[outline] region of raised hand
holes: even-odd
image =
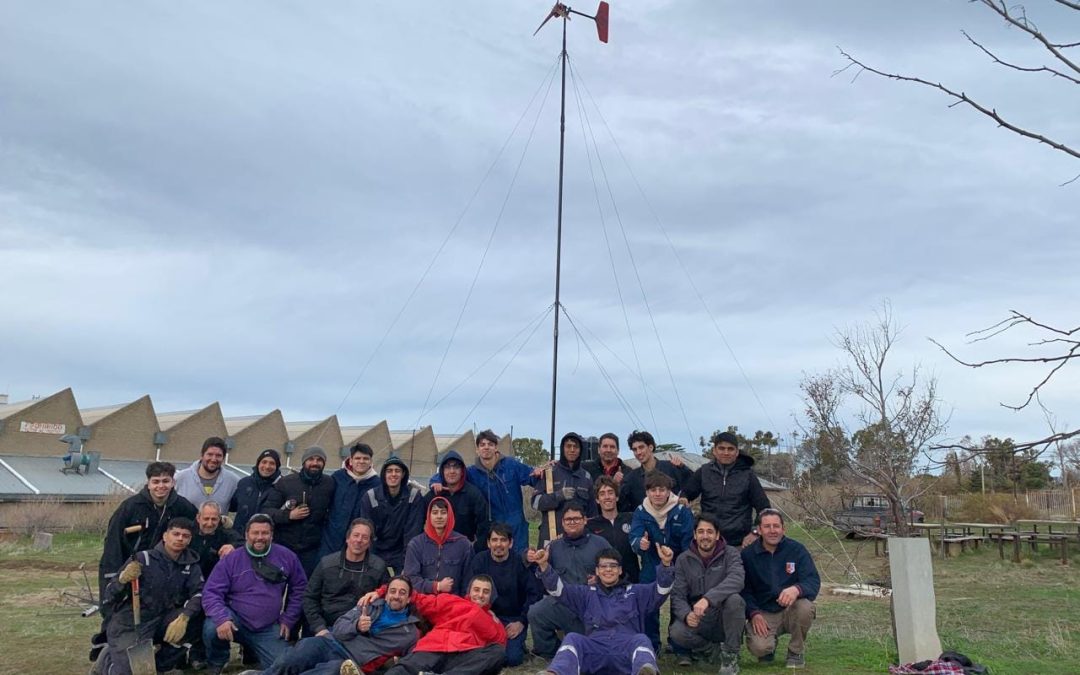
[[[651,546],[651,542],[649,538],[647,531],[640,539],[639,548],[643,551],[648,551]]]
[[[674,557],[674,553],[671,548],[660,543],[657,547],[657,551],[661,561],[664,566],[670,566]]]

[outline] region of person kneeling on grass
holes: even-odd
[[[173,518],[168,523],[161,542],[151,549],[138,552],[111,580],[102,599],[113,608],[106,630],[107,646],[92,671],[108,675],[130,675],[131,671],[127,649],[141,640],[150,639],[159,647],[154,658],[159,673],[177,666],[185,650],[178,646],[195,636],[189,625],[191,619],[200,614],[203,583],[198,556],[188,548],[195,526],[188,518]],[[140,619],[136,626],[132,600],[135,590],[132,585],[137,579],[140,584]]]
[[[771,662],[774,658],[778,636],[788,632],[791,636],[787,651],[786,664],[788,668],[804,668],[804,641],[817,612],[813,602],[820,589],[820,578],[810,554],[802,544],[785,536],[783,515],[777,510],[769,508],[761,511],[758,516],[758,531],[760,538],[750,545],[742,549],[741,554],[745,576],[745,585],[742,593],[749,622],[747,629],[747,649],[762,662]]]
[[[595,573],[598,582],[588,585],[564,585],[558,574],[548,563],[548,552],[542,549],[534,554],[547,592],[579,616],[586,628],[586,634],[568,633],[544,673],[555,675],[568,675],[614,673],[630,673],[634,675],[656,675],[660,672],[650,639],[645,633],[645,617],[663,604],[671,591],[674,576],[673,551],[667,546],[659,545],[656,550],[661,563],[657,566],[656,581],[646,584],[630,584],[622,579],[621,555],[614,549],[608,549],[597,554]]]
[[[270,668],[264,671],[250,670],[239,675],[331,675],[363,673],[372,673],[392,664],[393,659],[411,650],[419,637],[418,623],[420,619],[409,603],[412,587],[408,579],[399,576],[392,578],[385,587],[385,598],[358,604],[337,619],[330,634],[302,639],[291,649],[279,656]]]

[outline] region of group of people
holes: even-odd
[[[197,461],[180,471],[164,461],[148,464],[146,487],[122,503],[109,521],[99,572],[103,625],[92,646],[93,673],[130,674],[127,649],[140,640],[153,640],[157,671],[188,667],[222,673],[237,642],[249,674],[469,673],[483,675],[523,663],[532,654],[549,662],[544,673],[659,673],[660,609],[670,597],[668,645],[684,666],[700,659],[719,664],[721,674],[736,674],[744,633],[748,650],[761,661],[773,661],[777,636],[790,633],[785,665],[802,667],[804,639],[813,619],[819,578],[807,549],[784,535],[784,516],[772,507],[735,435],[723,432],[712,437],[712,461],[693,472],[678,460],[657,459],[652,434],[635,430],[626,441],[640,465],[630,469],[619,457],[619,437],[604,433],[595,462],[582,462],[583,438],[571,432],[561,439],[558,461],[534,468],[498,452],[499,437],[487,429],[476,436],[476,461],[470,466],[454,450],[444,453],[426,491],[410,481],[409,465],[392,455],[375,471],[372,448],[362,443],[352,446],[341,468],[326,474],[327,454],[317,445],[304,450],[299,470],[283,475],[279,453],[269,448],[259,455],[249,476],[239,479],[224,468],[228,450],[222,438],[208,438]],[[535,489],[532,504],[541,514],[537,545],[531,545],[523,487]],[[700,499],[700,516],[689,508]]]

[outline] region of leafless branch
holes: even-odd
[[[1011,25],[1020,29],[1042,44],[1056,58],[1075,72],[1080,73],[1080,66],[1074,63],[1061,53],[1054,43],[1050,42],[1040,30],[1031,23],[1023,12],[1023,6],[1019,5],[1022,14],[1018,17],[1010,13],[1009,9],[1002,0],[978,0],[984,5],[988,7]],[[1072,4],[1071,0],[1066,6]]]
[[[1020,66],[1003,60],[973,38],[967,32],[962,30],[961,32],[967,40],[991,58],[995,63],[1018,71],[1035,73],[1040,72],[1045,72],[1049,73],[1053,76],[1063,78],[1076,84],[1080,84],[1080,78],[1068,74],[1047,66],[1031,67]]]
[[[853,57],[838,47],[841,54],[853,64],[864,70],[889,79],[916,83],[939,90],[956,99],[954,105],[965,104],[997,122],[1002,127],[1017,134],[1037,141],[1076,158],[1080,160],[1080,151],[1009,122],[1000,116],[995,109],[988,108],[970,98],[963,92],[958,92],[946,87],[940,83],[936,83],[920,78],[885,72],[866,65]]]
[[[1076,2],[1072,0],[1055,0],[1057,3],[1069,8],[1080,11],[1080,3]],[[1073,46],[1072,44],[1068,46]]]
[[[1038,448],[1046,449],[1049,445],[1075,437],[1080,436],[1080,429],[1070,431],[1055,433],[1038,440],[1019,443],[1014,443],[1012,447],[1015,452],[1021,452]],[[949,450],[962,450],[977,454],[984,454],[989,451],[986,447],[976,444],[964,444],[953,443],[949,444],[933,445],[928,448],[932,451]]]

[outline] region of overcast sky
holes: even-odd
[[[287,420],[323,418],[337,411],[342,424],[432,425],[437,434],[487,427],[547,439],[549,422],[556,179],[558,136],[558,21],[531,37],[549,2],[49,2],[8,0],[0,12],[0,389],[16,400],[72,386],[81,407],[127,402],[149,392],[159,411],[199,408],[217,399],[228,417],[282,409]],[[892,366],[938,377],[950,435],[1036,437],[1047,430],[1041,411],[1010,412],[998,404],[1020,402],[1045,371],[1018,366],[970,371],[951,362],[926,339],[931,336],[970,358],[1023,353],[1034,334],[1007,334],[990,343],[966,346],[964,333],[996,323],[1014,308],[1061,327],[1080,325],[1080,182],[1059,186],[1080,171],[1076,160],[1008,133],[928,89],[845,73],[837,46],[878,67],[944,82],[992,105],[1004,116],[1077,147],[1080,143],[1080,98],[1069,84],[1003,70],[965,41],[960,29],[1026,66],[1048,62],[1036,45],[980,7],[961,0],[923,4],[850,2],[706,2],[612,2],[610,45],[600,44],[588,19],[571,20],[562,299],[583,338],[562,319],[558,433],[653,429],[659,441],[689,444],[718,427],[791,432],[801,411],[799,380],[837,364],[834,331],[870,319],[886,300],[905,329]],[[1042,396],[1061,424],[1080,424],[1080,381],[1066,369]],[[1079,14],[1043,2],[1028,9],[1059,42],[1080,40]]]

